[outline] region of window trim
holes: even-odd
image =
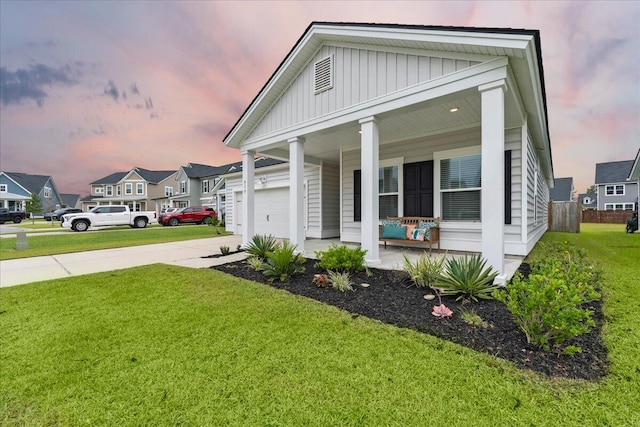
[[[144,195],[144,183],[142,182],[137,182],[136,185],[136,195]]]
[[[179,194],[186,194],[187,192],[187,181],[183,180],[181,181],[180,182],[180,190]]]
[[[121,196],[122,188],[121,190],[121,185],[117,185],[116,188],[116,194],[117,196]]]
[[[8,185],[6,184],[0,184],[0,192],[8,192]]]
[[[473,156],[477,155],[481,157],[481,145],[473,146],[456,149],[433,152],[434,168],[434,216],[441,218],[441,222],[445,223],[448,222],[458,224],[470,224],[481,223],[482,220],[480,211],[480,218],[477,220],[444,220],[442,212],[442,194],[446,192],[478,191],[482,192],[482,182],[480,187],[441,191],[441,161],[455,158]],[[482,204],[482,195],[479,203]],[[481,211],[482,206],[479,207]]]
[[[165,186],[165,197],[172,197],[173,195],[173,187],[171,186]]]
[[[379,170],[386,167],[398,166],[398,189],[397,193],[398,199],[397,216],[403,216],[404,201],[403,196],[404,187],[403,176],[404,157],[397,157],[399,158],[394,158],[379,160],[378,168]],[[353,194],[354,198],[353,222],[361,222],[361,169],[353,169],[354,187]],[[382,196],[394,195],[396,193],[378,193],[378,200]],[[381,221],[380,217],[377,221]],[[355,184],[360,183],[360,186]]]
[[[624,196],[626,192],[626,186],[623,184],[607,184],[609,185],[605,185],[605,195],[608,196]],[[619,188],[623,191],[620,193],[618,193],[618,188]],[[609,193],[609,189],[611,189],[611,193]]]
[[[201,187],[202,193],[208,193],[209,191],[209,180],[206,179],[201,181]]]
[[[129,182],[128,181],[125,185],[124,191],[125,195],[132,195],[133,193],[133,184]]]
[[[113,196],[113,186],[111,185],[107,185],[106,188],[106,193],[105,191],[106,196]]]
[[[633,211],[635,208],[635,203],[633,202],[617,202],[615,203],[605,203],[605,211],[621,211],[619,210],[625,211],[629,210]],[[617,204],[622,206],[621,208],[617,208]]]

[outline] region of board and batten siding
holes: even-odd
[[[390,159],[402,159],[403,164],[430,160],[434,158],[433,153],[480,145],[481,135],[479,128],[454,134],[420,139],[414,141],[380,145],[380,162]],[[520,254],[524,251],[524,243],[526,239],[522,236],[522,166],[523,162],[521,128],[514,128],[505,131],[505,150],[511,150],[512,155],[511,170],[512,189],[511,194],[512,205],[511,207],[512,223],[505,226],[505,246],[507,253]],[[351,242],[360,242],[361,223],[353,221],[354,213],[354,170],[361,168],[359,150],[342,152],[342,174],[343,190],[342,195],[341,240]],[[472,223],[468,226],[464,223],[448,224],[444,221],[441,225],[441,243],[443,249],[481,251],[481,223]],[[399,215],[402,215],[402,187],[399,199]],[[434,186],[438,186],[439,178],[434,176]],[[438,197],[437,187],[434,197]],[[398,174],[403,175],[401,169]]]
[[[352,47],[330,46],[325,44],[275,103],[252,132],[249,139],[257,138],[287,127],[300,123],[385,95],[456,72],[480,63],[476,61],[379,51]],[[314,63],[329,56],[333,56],[333,88],[314,95]]]

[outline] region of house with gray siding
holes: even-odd
[[[638,155],[635,160],[616,161],[596,164],[595,173],[595,183],[597,191],[597,210],[637,210],[640,188],[640,182],[636,175],[638,167]]]
[[[242,175],[236,192],[227,192],[227,205],[233,199],[227,222],[243,239],[245,246],[255,234],[272,234],[276,230],[303,251],[306,238],[338,237],[344,242],[360,242],[369,265],[380,263],[378,225],[386,216],[432,216],[441,218],[441,245],[442,249],[479,252],[504,280],[504,256],[510,254],[525,256],[547,229],[547,208],[553,175],[540,37],[538,30],[499,29],[378,24],[312,22],[225,137],[224,144],[238,149],[242,156]],[[258,155],[287,161],[288,168],[275,174],[258,172],[253,161]],[[276,203],[282,211],[275,215],[288,221],[288,227],[272,227],[274,215],[265,211]]]
[[[21,211],[25,210],[26,202],[31,199],[31,194],[36,194],[40,199],[42,203],[43,211],[34,213],[35,216],[41,216],[46,212],[50,212],[63,206],[64,202],[56,187],[53,177],[46,175],[39,175],[14,172],[4,172],[0,171],[0,207]]]
[[[556,202],[563,201],[574,201],[576,192],[574,186],[572,177],[568,177],[564,178],[554,178],[554,186],[549,191],[549,199]]]

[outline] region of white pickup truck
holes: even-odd
[[[90,227],[98,227],[122,225],[128,225],[134,228],[144,228],[150,223],[157,222],[157,215],[155,211],[130,211],[128,206],[124,205],[103,205],[92,208],[90,211],[84,213],[64,214],[61,219],[61,227],[65,228],[69,228],[77,232],[85,231]]]

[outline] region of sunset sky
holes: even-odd
[[[90,182],[117,171],[125,171],[135,167],[170,171],[190,162],[217,165],[241,160],[238,150],[226,148],[221,140],[312,21],[362,22],[540,29],[555,177],[574,177],[575,189],[582,193],[594,183],[595,163],[634,159],[640,144],[640,2],[552,1],[522,2],[466,2],[266,1],[118,2],[0,1],[0,170],[53,176],[60,192],[88,194]]]

